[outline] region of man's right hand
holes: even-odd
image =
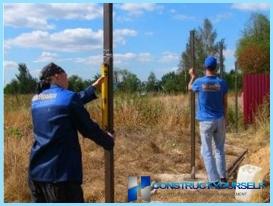
[[[105,82],[105,78],[106,77],[102,76],[96,80],[92,85],[93,86],[97,88],[95,89],[100,89],[101,85],[103,82],[104,80]]]

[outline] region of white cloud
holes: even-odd
[[[45,50],[54,51],[64,51],[69,52],[87,50],[92,50],[97,49],[102,47],[102,38],[103,32],[102,30],[94,31],[91,29],[79,28],[74,29],[67,29],[63,31],[50,34],[50,33],[43,31],[34,31],[30,33],[24,33],[20,35],[13,39],[7,39],[6,44],[10,47],[15,46],[27,48],[40,48]]]
[[[162,53],[160,58],[159,61],[160,62],[164,63],[168,63],[176,61],[180,60],[179,59],[179,54],[167,51]]]
[[[102,64],[103,60],[103,56],[101,55],[93,55],[95,56],[91,56],[84,58],[76,58],[75,62],[80,63],[82,63],[88,65],[95,65],[97,66]]]
[[[43,6],[40,5],[40,8],[38,5],[32,4],[5,4],[4,7],[4,25],[7,26],[20,27],[24,27],[40,29],[51,29],[55,26],[48,24],[47,20],[42,11]]]
[[[100,49],[102,48],[103,38],[103,31],[101,30],[93,31],[92,29],[80,28],[76,28],[74,29],[66,29],[66,30],[54,33],[50,33],[45,31],[35,31],[28,33],[24,33],[18,36],[13,39],[9,39],[5,41],[5,48],[10,48],[15,46],[19,47],[28,48],[40,48],[49,51],[62,51],[66,52],[85,51]],[[114,31],[114,43],[118,43],[125,44],[126,42],[126,38],[132,36],[136,36],[137,32],[133,30],[127,29],[119,29]]]
[[[139,53],[138,56],[138,61],[141,62],[148,62],[152,60],[152,57],[150,53],[146,52],[144,53]]]
[[[125,3],[121,4],[117,4],[116,8],[125,12],[121,14],[116,16],[116,21],[121,22],[130,22],[135,21],[135,17],[139,17],[149,12],[155,12],[158,14],[162,14],[164,10],[164,8],[162,5],[151,3]]]
[[[140,63],[152,61],[152,57],[151,54],[147,52],[139,53],[128,52],[126,53],[115,53],[114,56],[114,64],[119,64],[117,65],[132,63],[132,61],[140,62]],[[88,65],[99,65],[103,62],[103,58],[102,55],[93,55],[88,57],[82,58],[76,58],[73,60],[71,61],[75,61],[77,63],[82,63]]]
[[[140,63],[147,62],[148,62],[152,60],[152,56],[151,54],[147,52],[143,53],[136,53],[128,52],[126,53],[120,53],[114,54],[114,63],[117,64],[131,63],[133,61],[142,62]]]
[[[135,30],[129,29],[118,29],[114,30],[113,34],[114,42],[123,44],[123,46],[126,42],[125,36],[126,37],[133,37],[137,35],[137,32]]]
[[[240,10],[254,11],[263,10],[269,10],[271,6],[270,4],[266,3],[234,3],[233,5],[232,3],[232,8]]]
[[[5,61],[4,62],[4,67],[5,71],[7,69],[13,69],[18,67],[18,63],[17,63],[13,61],[7,61],[9,60]]]
[[[102,7],[96,4],[22,4],[16,3],[18,4],[4,4],[4,26],[21,27],[26,27],[34,29],[43,30],[53,29],[56,25],[49,24],[48,20],[51,19],[57,20],[60,19],[79,19],[90,20],[102,17],[103,12]]]
[[[119,58],[122,59],[120,58],[127,59],[131,59],[136,57],[136,54],[131,52],[126,52],[128,53],[119,53],[115,54],[115,58]]]
[[[212,19],[213,21],[213,23],[218,23],[222,21],[223,20],[229,19],[232,15],[232,14],[228,12],[226,13],[222,13],[217,15]]]
[[[135,53],[128,52],[126,53],[120,53],[114,54],[114,63],[117,64],[127,63],[129,61],[136,60],[137,56],[137,54]]]
[[[141,15],[145,12],[150,12],[156,10],[158,8],[156,4],[150,3],[124,3],[119,6],[120,9],[125,11],[128,12],[129,15],[133,16],[137,16]]]
[[[225,49],[223,52],[224,57],[227,58],[234,57],[235,53],[235,50],[233,49]]]
[[[56,53],[46,52],[42,52],[42,53],[38,58],[38,59],[33,62],[50,62],[55,61],[58,55]]]
[[[52,18],[63,19],[61,18],[68,19],[78,19],[91,20],[102,17],[103,15],[103,7],[97,4],[83,4],[79,3],[81,4],[52,4],[50,5],[52,9],[53,13]]]
[[[128,16],[120,15],[122,16],[118,16],[114,17],[117,18],[113,21],[121,22],[122,23],[126,22],[130,22],[134,21],[134,18]]]
[[[174,19],[183,21],[187,21],[196,20],[196,17],[187,15],[179,14],[175,14],[173,17]]]

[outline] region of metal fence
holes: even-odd
[[[265,100],[269,100],[270,88],[270,78],[269,74],[265,73],[263,74],[245,74],[243,77],[243,101],[244,119],[244,123],[247,124],[253,123],[254,119],[254,116],[257,111],[259,105],[261,105]]]

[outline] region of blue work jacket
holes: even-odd
[[[89,138],[102,147],[107,150],[113,149],[114,144],[113,139],[94,122],[91,119],[88,112],[84,107],[84,104],[96,98],[94,91],[95,90],[92,86],[81,92],[77,93],[67,90],[56,85],[51,85],[51,88],[45,90],[41,93],[34,96],[32,100],[32,119],[34,136],[35,140],[31,150],[29,170],[29,177],[31,180],[43,182],[75,182],[82,183],[82,167],[81,150],[78,138],[78,131],[85,137]]]

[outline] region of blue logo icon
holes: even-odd
[[[151,198],[151,180],[150,176],[139,176],[141,177],[135,176],[129,176],[128,179],[128,202],[133,202],[137,200],[138,198],[138,192],[140,187],[140,192],[141,200],[146,202],[150,202]],[[140,184],[138,183],[139,178],[140,180]]]

